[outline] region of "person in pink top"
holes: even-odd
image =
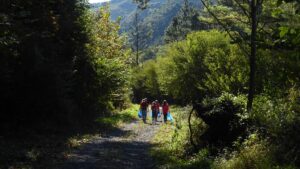
[[[140,104],[140,109],[142,113],[142,118],[144,123],[146,123],[147,114],[148,102],[147,98],[146,98],[142,99],[142,100]]]
[[[164,100],[162,106],[162,110],[164,118],[164,121],[166,124],[167,120],[167,115],[169,111],[169,106],[166,100]]]

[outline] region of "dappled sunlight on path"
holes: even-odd
[[[103,136],[95,139],[75,150],[69,155],[67,161],[58,168],[65,169],[130,169],[146,169],[155,168],[153,160],[150,156],[149,149],[154,145],[150,142],[161,125],[160,124],[154,125],[148,124],[144,124],[139,121],[134,121],[119,128],[110,133]]]

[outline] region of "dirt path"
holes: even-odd
[[[105,136],[99,137],[84,145],[80,148],[71,153],[70,158],[59,168],[64,169],[148,169],[155,168],[154,163],[149,154],[149,147],[154,146],[150,142],[155,133],[162,123],[160,123],[157,125],[144,124],[139,121],[135,121],[128,124],[126,124],[122,127]]]

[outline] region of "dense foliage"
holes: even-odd
[[[1,122],[1,131],[11,132],[21,130],[28,127],[43,129],[57,128],[75,124],[77,128],[84,124],[90,124],[100,114],[108,110],[110,102],[118,106],[124,102],[127,91],[127,65],[126,50],[123,50],[124,40],[118,35],[119,23],[110,21],[108,10],[101,9],[97,16],[90,14],[84,1],[51,1],[43,2],[42,1],[17,1],[1,4],[0,26],[1,32],[0,46],[1,52],[0,70],[1,78],[1,93],[0,100],[2,117]]]
[[[246,111],[246,97],[248,93],[249,69],[250,61],[248,60],[249,40],[251,34],[248,24],[241,22],[246,15],[241,14],[237,3],[228,3],[222,1],[220,6],[211,6],[210,11],[220,21],[214,22],[214,18],[206,18],[206,22],[216,26],[220,22],[230,27],[217,26],[219,31],[214,30],[197,32],[189,34],[186,39],[166,45],[158,52],[156,61],[146,62],[137,74],[141,84],[146,84],[147,80],[158,78],[158,87],[150,86],[151,90],[157,89],[155,98],[164,98],[171,99],[180,104],[192,104],[196,111],[197,118],[209,127],[202,126],[194,131],[192,139],[198,150],[205,149],[211,153],[218,152],[223,155],[215,160],[224,160],[216,163],[216,166],[231,168],[247,168],[255,166],[259,168],[270,168],[282,166],[299,166],[299,146],[295,143],[300,141],[296,133],[299,133],[299,77],[296,72],[300,71],[299,55],[297,43],[299,25],[287,26],[294,23],[285,16],[290,16],[295,20],[299,20],[298,4],[293,2],[285,3],[279,3],[263,2],[264,9],[260,15],[274,21],[269,23],[268,20],[261,20],[257,34],[257,45],[255,77],[255,95],[252,112]],[[139,90],[144,91],[150,90],[147,84]],[[291,42],[290,34],[294,34],[294,38]],[[249,156],[249,164],[244,156]],[[268,8],[271,3],[275,8]],[[265,27],[261,26],[266,22]],[[265,153],[264,157],[260,156]]]
[[[216,31],[209,32],[203,31],[201,32],[196,32],[188,35],[187,40],[173,43],[166,46],[163,50],[159,52],[157,60],[146,62],[138,73],[146,78],[150,78],[153,77],[149,74],[141,72],[152,66],[155,70],[157,72],[160,91],[155,93],[161,93],[166,96],[169,96],[183,104],[200,101],[207,96],[218,96],[224,92],[231,92],[235,94],[246,92],[244,87],[248,77],[244,76],[247,72],[247,61],[240,50],[234,45],[230,44],[230,39],[223,33]]]

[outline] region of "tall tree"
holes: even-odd
[[[257,50],[266,49],[279,52],[296,51],[298,47],[292,42],[297,42],[297,31],[299,31],[299,26],[293,25],[291,29],[289,27],[290,23],[296,23],[300,16],[296,13],[299,8],[298,4],[290,0],[290,4],[280,2],[284,1],[269,1],[255,0],[251,1],[231,0],[223,0],[217,5],[211,5],[205,1],[201,0],[210,16],[226,31],[234,42],[237,43],[244,52],[245,56],[249,57],[249,66],[250,70],[249,75],[248,100],[247,109],[251,112],[254,95],[257,92],[261,92],[263,85],[257,77]],[[287,38],[289,37],[295,37],[293,38]]]
[[[94,32],[93,36],[94,40],[91,47],[95,53],[95,68],[97,72],[97,80],[98,84],[95,88],[99,91],[98,100],[103,107],[104,112],[109,111],[111,109],[105,110],[111,102],[116,107],[122,107],[124,103],[128,93],[128,81],[129,71],[128,70],[131,63],[130,58],[129,59],[130,54],[129,50],[125,48],[125,38],[119,34],[120,26],[120,18],[116,21],[112,21],[110,18],[110,9],[109,4],[100,8],[98,13],[93,18],[93,28]]]
[[[136,60],[136,65],[139,65],[139,55],[140,45],[139,47],[140,40],[139,42],[140,38],[140,34],[139,23],[139,8],[137,8],[135,14],[135,33],[134,37],[135,35],[135,40],[134,45],[135,43]]]
[[[231,8],[225,8],[235,15],[234,19],[241,23],[241,27],[238,26],[238,24],[233,24],[233,20],[229,17],[229,19],[225,16],[219,16],[215,6],[211,7],[209,3],[208,3],[203,0],[201,0],[202,4],[204,5],[208,12],[217,22],[229,35],[233,41],[239,44],[241,49],[244,51],[245,55],[249,57],[249,66],[250,70],[249,77],[248,96],[247,109],[250,112],[252,109],[253,100],[255,91],[255,78],[256,68],[257,42],[257,34],[259,22],[258,18],[262,15],[262,7],[263,0],[250,0],[246,2],[238,0],[227,1],[223,4],[231,6]],[[250,52],[248,51],[247,46],[251,47],[250,48]],[[250,31],[246,31],[247,27]]]
[[[139,65],[140,57],[140,51],[146,48],[147,46],[147,38],[152,35],[151,34],[149,26],[142,23],[143,21],[140,17],[141,13],[147,8],[147,3],[143,1],[140,3],[137,2],[137,5],[138,3],[134,16],[134,24],[131,28],[129,40],[132,46],[133,51],[135,51],[135,55],[136,55],[135,61],[136,65]]]
[[[56,1],[48,0],[44,1],[30,0],[26,1],[18,0],[13,1],[1,1],[0,27],[1,31],[0,46],[0,89],[1,93],[0,98],[1,109],[5,110],[2,118],[0,128],[9,128],[17,130],[27,127],[43,128],[35,126],[57,126],[75,122],[82,122],[95,114],[95,108],[97,100],[93,92],[93,88],[96,84],[96,79],[92,56],[87,49],[90,39],[89,21],[87,15],[88,11],[86,2],[81,0],[71,1]]]

